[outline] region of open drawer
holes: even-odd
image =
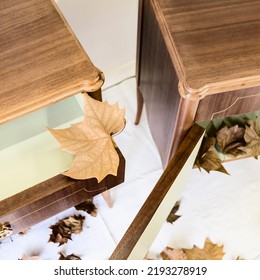
[[[201,126],[195,124],[191,129],[178,149],[176,154],[167,167],[152,191],[138,213],[111,256],[110,259],[141,259],[159,259],[150,257],[156,254],[160,254],[167,245],[167,243],[170,239],[160,239],[162,232],[166,224],[173,228],[175,223],[179,223],[184,216],[172,224],[167,223],[166,220],[173,207],[177,201],[181,201],[180,208],[182,205],[183,192],[187,195],[188,190],[194,193],[200,189],[200,194],[209,191],[210,188],[193,188],[194,184],[193,180],[199,181],[200,171],[193,168],[194,163],[200,147],[205,131]],[[229,203],[229,207],[236,209],[234,219],[239,220],[240,230],[237,231],[237,236],[233,234],[233,240],[246,238],[256,236],[257,232],[257,220],[259,216],[259,209],[257,202],[257,197],[260,197],[258,192],[259,186],[260,176],[256,175],[257,181],[252,182],[250,188],[241,186],[242,193],[238,193],[240,198],[252,191],[250,201],[252,205],[255,202],[250,209],[246,208],[237,201],[236,195],[238,192],[234,191],[233,198],[230,194],[226,196],[222,188],[222,193],[216,190],[212,192],[211,187],[211,199],[209,202],[205,200],[206,195],[200,197],[199,194],[194,195],[200,203],[195,206],[201,208],[201,216],[196,220],[201,220],[205,219],[207,211],[206,207],[209,206],[215,207],[217,199],[225,198],[226,203]],[[183,235],[175,236],[176,232],[180,233],[180,231],[172,231],[171,240],[177,239],[182,242],[189,235],[193,235],[192,241],[196,240],[199,243],[204,243],[199,236],[202,231],[200,226],[204,222],[196,224],[195,228],[190,226],[183,227]],[[228,219],[232,216],[227,212],[222,217],[212,216],[212,223],[214,228],[214,217],[217,224],[218,219],[223,220],[226,228],[230,229],[232,221]],[[252,158],[246,158],[236,161],[232,161],[225,163],[229,166],[233,166],[236,170],[236,165],[251,160],[256,162],[256,174],[259,166],[258,161]],[[256,220],[254,226],[248,229],[252,234],[242,236],[247,224],[243,220],[246,214],[250,221]],[[232,176],[217,172],[206,174],[209,182],[212,175],[219,174],[225,176],[229,181],[232,180]],[[259,255],[259,244],[256,242],[253,247]],[[248,172],[244,173],[238,168],[237,172],[241,172],[241,177]],[[190,215],[188,222],[192,220],[195,216]],[[189,200],[185,201],[187,206],[187,201],[191,202],[191,195],[189,195]],[[210,231],[209,228],[204,228],[204,232]],[[218,241],[216,243],[220,246],[224,244]],[[194,171],[199,176],[192,176]],[[220,233],[220,241],[224,233]],[[222,232],[228,232],[224,227]],[[192,245],[199,246],[194,243],[188,245]],[[237,187],[233,186],[233,191]],[[213,180],[217,177],[212,176]],[[254,209],[254,215],[251,215]],[[169,247],[176,248],[171,246],[169,243]],[[232,230],[233,233],[237,230]],[[161,246],[160,250],[156,251]],[[221,232],[221,229],[217,229]]]
[[[39,110],[13,121],[0,126],[0,133],[1,137],[0,148],[1,189],[0,196],[0,223],[3,227],[1,238],[7,234],[16,233],[21,231],[60,212],[78,204],[123,182],[124,178],[125,161],[119,149],[116,148],[120,161],[117,176],[107,175],[99,184],[95,178],[84,180],[75,180],[60,174],[68,169],[73,160],[73,155],[61,150],[59,144],[47,128],[63,128],[67,127],[71,124],[79,122],[83,119],[83,111],[80,94],[79,94]]]

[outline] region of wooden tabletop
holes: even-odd
[[[213,1],[207,0],[173,0],[151,0],[154,9],[159,22],[170,54],[177,72],[180,82],[179,87],[180,93],[184,96],[190,96],[196,98],[200,98],[208,94],[216,93],[250,87],[260,85],[260,1],[246,0],[217,0]]]
[[[7,122],[82,91],[87,91],[91,92],[99,89],[103,82],[103,77],[101,72],[95,68],[53,1],[49,0],[0,0],[0,124]]]

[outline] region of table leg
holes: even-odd
[[[137,111],[136,115],[135,124],[138,125],[140,121],[143,109],[143,103],[144,103],[142,94],[137,86]]]

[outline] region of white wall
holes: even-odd
[[[94,64],[104,72],[107,80],[108,77],[115,76],[115,73],[121,72],[122,77],[135,74],[135,68],[134,64],[136,55],[137,22],[138,4],[138,0],[58,0],[57,2],[60,9]]]

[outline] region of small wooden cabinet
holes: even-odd
[[[139,0],[139,16],[137,66],[138,110],[136,123],[138,123],[141,115],[142,107],[142,101],[144,100],[151,132],[165,167],[175,153],[177,148],[194,122],[209,120],[239,114],[260,110],[260,2],[246,1],[238,0],[224,1]]]
[[[145,103],[148,120],[153,137],[160,153],[165,170],[113,253],[110,259],[144,259],[173,206],[180,198],[191,172],[205,132],[204,128],[196,123],[224,118],[230,116],[252,112],[260,111],[260,2],[235,0],[225,1],[139,0],[139,15],[137,65],[138,108],[136,123],[140,120],[143,102]]]
[[[101,100],[101,89],[104,79],[102,72],[94,66],[60,12],[54,1],[50,0],[2,0],[0,6],[0,139],[0,175],[1,180],[0,213],[0,239],[11,232],[16,233],[68,208],[76,205],[91,197],[123,182],[125,160],[119,149],[117,149],[120,160],[117,176],[109,175],[99,183],[95,178],[87,180],[75,180],[59,174],[67,169],[73,158],[61,152],[58,143],[47,133],[46,126],[54,128],[78,122],[83,113],[76,94],[87,93],[96,99]]]

